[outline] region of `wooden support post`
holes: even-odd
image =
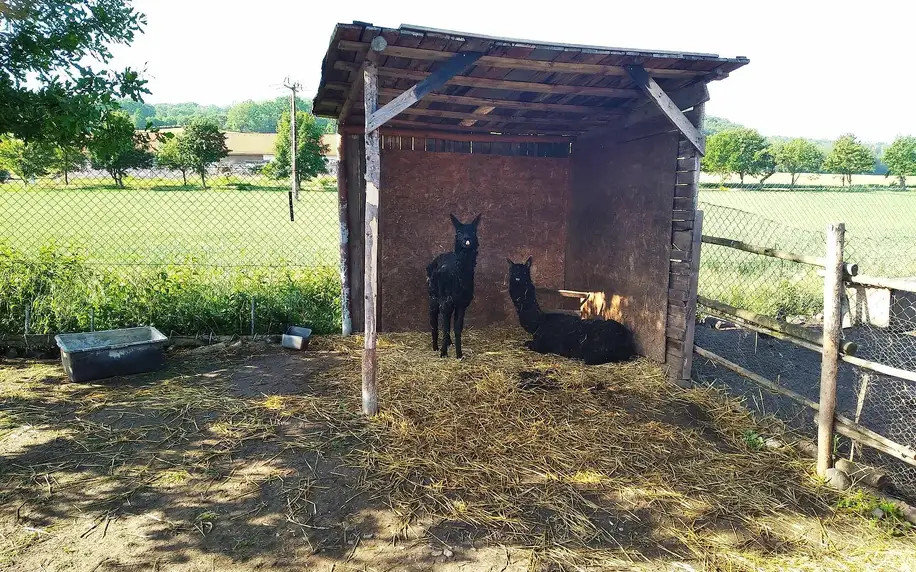
[[[643,67],[639,65],[629,65],[624,67],[631,79],[650,99],[677,129],[696,149],[700,155],[705,155],[705,144],[703,136],[659,85],[651,78]]]
[[[346,136],[341,136],[338,150],[338,166],[337,170],[340,242],[340,267],[341,289],[342,331],[342,335],[347,336],[352,334],[352,322],[350,304],[351,291],[350,287],[349,256],[349,237],[347,175],[345,146]]]
[[[374,41],[365,65],[363,82],[364,87],[366,166],[365,217],[364,314],[364,350],[362,362],[362,412],[369,417],[378,414],[377,370],[377,310],[378,264],[378,241],[380,194],[380,135],[377,129],[371,129],[369,123],[378,106],[378,72],[377,57],[383,47],[383,42],[377,43],[382,48],[377,50]]]
[[[700,271],[700,260],[702,244],[703,211],[698,210],[695,214],[693,233],[692,253],[691,257],[686,316],[686,329],[684,343],[684,363],[680,378],[688,381],[691,377],[692,369],[694,340],[696,323],[696,314],[698,290],[698,279]]]
[[[818,420],[818,442],[817,473],[822,477],[833,464],[834,417],[836,406],[836,392],[842,325],[843,254],[845,227],[843,223],[828,225],[825,262],[826,268],[824,283],[824,327]]]

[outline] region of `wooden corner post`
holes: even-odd
[[[817,473],[823,477],[833,464],[834,421],[836,405],[836,392],[842,328],[842,298],[844,266],[843,258],[845,227],[844,223],[828,224],[825,259],[823,338],[823,350],[821,372],[818,420],[818,440]]]
[[[387,47],[384,38],[378,37],[373,42],[363,69],[364,101],[366,127],[365,132],[366,161],[365,222],[364,306],[364,349],[362,363],[362,410],[365,415],[372,416],[378,413],[377,368],[377,357],[376,352],[377,336],[378,252],[379,210],[380,202],[380,136],[378,130],[369,128],[369,120],[378,108],[378,54]]]
[[[352,335],[350,272],[349,239],[350,232],[349,223],[347,164],[345,145],[346,135],[340,137],[338,149],[338,161],[337,170],[340,241],[339,245],[340,255],[341,301],[342,335],[347,336]]]

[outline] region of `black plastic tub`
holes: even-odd
[[[60,349],[63,367],[70,380],[74,382],[82,382],[118,376],[150,372],[162,368],[164,360],[164,347],[169,339],[152,326],[57,335],[55,340]]]

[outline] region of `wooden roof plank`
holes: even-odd
[[[451,84],[475,87],[485,87],[509,91],[593,95],[611,98],[631,98],[637,96],[640,92],[635,89],[605,88],[559,84],[555,85],[531,82],[495,80],[484,78],[477,78],[466,76],[455,76],[448,82]],[[426,72],[420,72],[388,68],[379,68],[379,76],[393,78],[401,80],[421,81],[430,74]],[[355,71],[360,67],[352,63],[337,61],[334,68]]]
[[[611,75],[626,77],[626,72],[622,65],[587,64],[583,63],[546,61],[539,59],[529,59],[502,54],[511,49],[518,49],[518,45],[504,48],[490,48],[490,52],[481,58],[478,65],[501,68],[548,72]],[[386,55],[422,60],[445,61],[452,55],[448,51],[388,45]],[[702,74],[698,71],[651,67],[646,70],[655,77],[690,77]],[[340,41],[337,48],[344,51],[368,51],[368,42]],[[605,54],[592,54],[601,59],[605,58]],[[568,51],[576,56],[583,52]],[[531,53],[535,48],[525,48]]]

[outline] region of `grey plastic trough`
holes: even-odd
[[[64,369],[71,381],[82,382],[123,375],[129,375],[154,371],[162,367],[164,359],[162,350],[169,339],[155,328],[148,326],[122,329],[57,335],[54,339],[60,349]]]
[[[312,331],[310,328],[295,326],[289,326],[282,337],[282,346],[289,349],[304,350],[307,348]]]

